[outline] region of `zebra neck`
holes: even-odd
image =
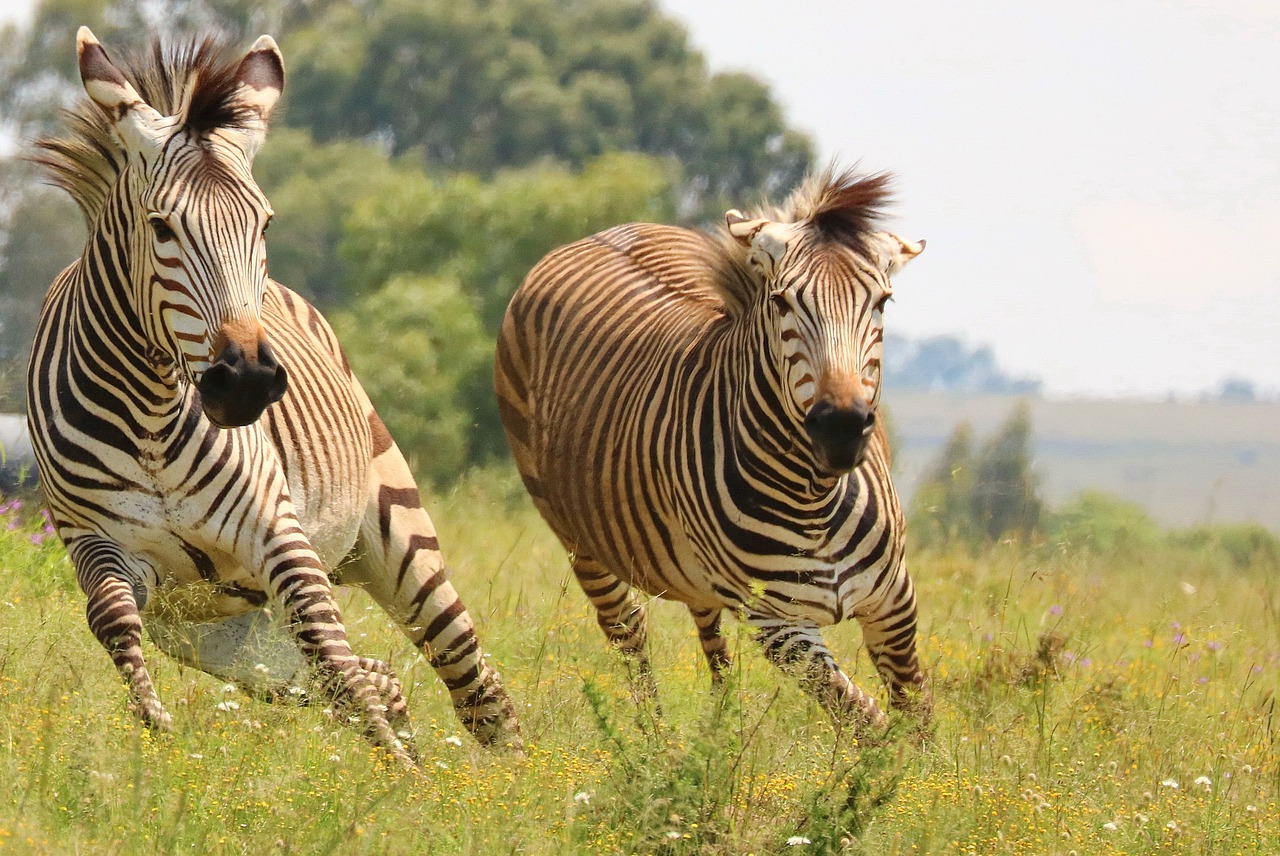
[[[135,305],[135,292],[128,275],[116,259],[125,249],[101,233],[95,233],[91,238],[67,295],[68,346],[78,364],[93,366],[109,378],[106,391],[127,402],[133,413],[164,419],[174,416],[182,408],[185,386],[174,362],[148,334]]]
[[[729,348],[721,363],[727,370],[720,389],[720,412],[716,420],[725,438],[724,468],[745,489],[769,495],[787,503],[800,515],[826,516],[848,491],[849,477],[820,472],[800,415],[795,412],[780,372],[781,358],[773,350],[767,333],[757,328],[735,341],[732,335],[727,341]]]

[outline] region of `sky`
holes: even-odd
[[[895,279],[896,300],[885,315],[888,330],[908,336],[956,334],[971,345],[990,345],[1005,371],[1042,378],[1047,394],[1058,397],[1196,397],[1229,377],[1249,379],[1268,396],[1280,396],[1280,14],[1274,0],[1077,0],[1071,3],[864,3],[836,0],[658,0],[663,9],[684,23],[713,71],[743,70],[769,82],[790,124],[813,135],[820,161],[895,173],[898,194],[890,227],[911,239],[926,238],[929,248]],[[4,0],[0,20],[29,17],[32,0]]]

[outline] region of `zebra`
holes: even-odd
[[[521,752],[522,741],[514,705],[479,644],[472,619],[447,577],[436,534],[409,467],[354,375],[328,323],[311,304],[267,276],[265,234],[273,210],[250,173],[284,82],[283,58],[273,38],[264,35],[242,56],[214,38],[152,49],[117,66],[87,27],[77,33],[79,70],[88,99],[67,114],[67,133],[37,141],[33,158],[79,205],[90,229],[83,255],[56,278],[42,306],[28,372],[28,422],[48,506],[87,600],[87,622],[128,686],[130,706],[145,725],[169,731],[174,723],[155,690],[141,647],[143,625],[160,651],[262,697],[334,700],[339,719],[359,722],[370,740],[409,767],[416,761],[402,685],[385,663],[354,654],[333,589],[340,583],[364,588],[422,653],[449,689],[455,711],[480,744]]]
[[[821,627],[857,617],[872,660],[889,689],[891,703],[928,721],[932,703],[917,651],[917,600],[904,561],[904,520],[890,473],[890,452],[883,421],[878,419],[884,307],[892,293],[890,277],[925,247],[876,228],[889,198],[890,176],[837,172],[834,166],[810,178],[783,204],[750,216],[729,210],[721,235],[647,223],[619,225],[550,252],[534,267],[515,293],[501,325],[495,361],[495,381],[504,431],[531,499],[569,554],[573,574],[593,605],[605,637],[637,667],[641,697],[655,691],[646,651],[647,619],[638,591],[687,605],[715,684],[721,684],[731,663],[720,622],[726,610],[745,618],[770,661],[793,673],[839,723],[863,730],[887,722],[878,702],[843,674],[821,636]]]

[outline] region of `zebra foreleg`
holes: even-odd
[[[146,604],[145,575],[116,544],[99,537],[86,537],[68,542],[68,551],[76,569],[78,582],[87,597],[86,614],[91,631],[108,653],[129,689],[130,707],[147,727],[163,731],[172,730],[172,718],[162,705],[145,664],[141,648],[142,626],[140,607]]]
[[[336,710],[349,713],[361,722],[368,739],[408,767],[417,767],[412,755],[388,721],[388,708],[375,682],[352,651],[328,578],[311,548],[295,541],[291,549],[276,548],[277,564],[268,568],[266,577],[272,599],[284,608],[303,656],[315,666],[318,684],[334,701]]]
[[[783,670],[796,676],[805,690],[811,693],[838,723],[849,722],[857,731],[885,726],[886,719],[875,699],[858,687],[838,666],[822,638],[817,626],[750,612],[746,619],[756,630],[756,637],[768,659]]]
[[[731,660],[727,650],[727,643],[721,629],[723,611],[719,608],[707,610],[688,607],[697,629],[700,643],[710,669],[712,684],[716,687],[723,685],[728,670],[731,666]]]
[[[864,640],[873,663],[887,686],[892,707],[925,723],[929,722],[932,714],[932,701],[926,676],[920,664],[917,648],[917,613],[914,587],[905,567],[901,568],[883,596],[875,604],[863,604],[855,611],[861,626]]]

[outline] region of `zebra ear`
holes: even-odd
[[[786,252],[788,244],[793,235],[793,226],[789,224],[779,223],[763,218],[747,219],[737,210],[730,210],[726,215],[726,223],[730,234],[740,244],[749,249],[748,261],[761,270],[766,277],[772,277]]]
[[[239,102],[250,114],[242,129],[234,133],[241,141],[247,158],[251,162],[265,139],[268,119],[282,92],[284,83],[284,71],[282,55],[274,39],[268,35],[262,35],[241,61],[237,69],[236,78],[240,85],[236,96]]]
[[[889,276],[894,275],[910,261],[924,250],[926,243],[924,239],[915,242],[904,239],[890,232],[880,232],[875,235],[875,245],[874,249],[877,256],[876,262],[883,271]]]
[[[247,106],[256,111],[264,125],[283,91],[284,81],[284,68],[282,55],[274,39],[268,35],[262,35],[255,43],[239,64],[236,76],[242,87],[239,99]]]
[[[159,144],[160,128],[163,118],[149,105],[145,103],[132,85],[112,62],[104,49],[88,27],[82,26],[77,33],[77,52],[80,75],[86,92],[93,101],[113,118],[116,129],[127,146],[134,149],[143,146],[153,147]]]

